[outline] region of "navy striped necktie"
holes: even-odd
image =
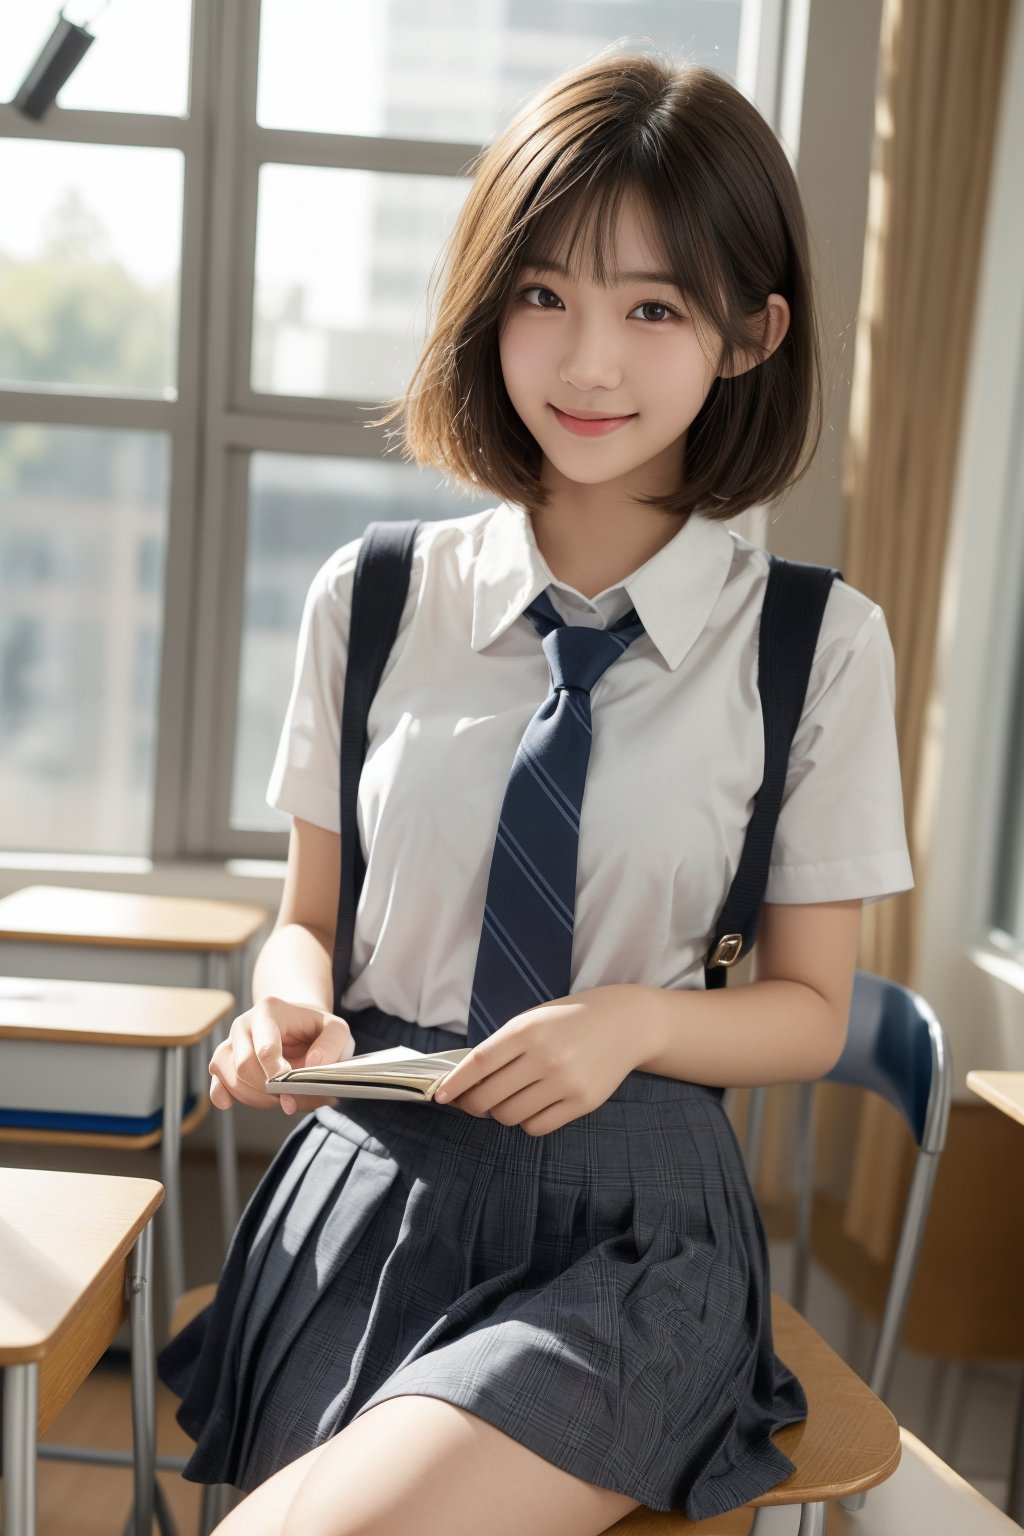
[[[483,925],[472,987],[466,1043],[472,1047],[516,1015],[543,1002],[569,994],[574,922],[580,815],[592,742],[591,688],[644,629],[633,607],[607,630],[565,624],[544,591],[524,610],[539,635],[550,667],[552,689],[527,726],[514,758],[500,816],[487,887]]]

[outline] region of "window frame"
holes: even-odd
[[[180,844],[153,845],[156,851],[193,857],[284,858],[288,833],[230,826],[241,650],[251,454],[256,451],[362,458],[382,457],[387,444],[384,428],[368,428],[365,419],[381,406],[378,400],[294,396],[253,391],[250,380],[254,296],[258,182],[261,165],[270,163],[449,177],[465,175],[479,144],[350,136],[261,127],[256,121],[260,5],[240,0],[223,0],[219,110],[214,136],[212,185],[231,190],[212,207],[210,221],[210,321],[206,336],[206,372],[209,394],[203,437],[201,505],[220,512],[202,519],[197,552],[195,654],[207,663],[196,670]]]
[[[254,392],[250,383],[259,166],[274,163],[412,175],[465,176],[480,144],[368,137],[262,127],[256,119],[260,0],[192,1],[187,117],[51,107],[38,123],[0,103],[0,137],[178,149],[183,155],[182,242],[177,340],[178,385],[175,399],[142,398],[112,390],[0,387],[0,422],[150,429],[169,435],[170,478],[150,858],[154,864],[284,859],[288,833],[231,827],[230,817],[240,673],[251,453],[258,451],[364,458],[384,455],[386,430],[365,425],[381,403]],[[801,90],[802,52],[784,41],[793,22],[786,0],[742,0],[737,81],[773,124]],[[742,531],[755,538],[764,516],[757,508],[740,521]],[[49,852],[38,856],[49,867],[62,856]],[[86,857],[68,854],[69,868]]]
[[[206,223],[204,212],[209,193],[209,125],[215,8],[192,0],[187,117],[51,107],[42,119],[33,122],[8,103],[0,104],[0,138],[150,148],[173,148],[183,154],[182,237],[177,334],[177,391],[171,400],[111,389],[0,386],[0,423],[80,426],[107,429],[140,429],[165,433],[170,441],[163,617],[157,715],[151,851],[154,858],[176,851],[184,762],[181,744],[187,734],[191,622],[186,595],[191,578],[199,513],[197,495],[204,360],[200,343],[208,301],[204,287]]]
[[[205,672],[196,674],[182,851],[187,857],[284,858],[288,833],[233,828],[230,821],[240,669],[245,548],[249,507],[249,455],[256,450],[364,458],[385,453],[385,429],[368,429],[366,419],[381,402],[254,392],[250,382],[259,168],[266,163],[367,170],[384,174],[464,176],[481,146],[477,143],[369,137],[262,127],[256,120],[260,6],[240,0],[224,0],[220,114],[214,151],[213,186],[234,188],[233,200],[220,199],[211,217],[211,321],[207,335],[207,375],[211,389],[204,444],[202,504],[221,513],[203,519],[197,571],[198,595],[196,654],[208,658]],[[754,77],[747,86],[763,111],[774,119],[781,86],[783,0],[743,0],[738,70]]]

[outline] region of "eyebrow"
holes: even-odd
[[[618,285],[641,282],[665,283],[678,288],[674,274],[669,272],[646,270],[626,270],[610,274]],[[559,262],[548,260],[537,260],[526,258],[522,265],[541,272],[551,272],[571,279],[572,275],[568,268]]]

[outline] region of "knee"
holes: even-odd
[[[280,1530],[280,1536],[382,1536],[385,1531],[369,1513],[353,1507],[357,1500],[337,1485],[327,1487],[322,1480],[310,1475],[295,1493]],[[401,1527],[393,1525],[387,1529],[387,1536],[401,1536]]]
[[[375,1520],[365,1521],[357,1516],[351,1517],[346,1514],[343,1497],[338,1501],[340,1506],[325,1513],[319,1501],[303,1498],[300,1492],[289,1510],[280,1531],[280,1536],[403,1536],[401,1526],[381,1527]]]

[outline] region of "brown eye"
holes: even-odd
[[[557,303],[561,302],[551,290],[546,288],[541,285],[531,285],[520,290],[519,297],[524,297],[529,293],[537,293],[546,294],[550,297],[555,299]],[[550,308],[554,306],[546,304],[535,304],[530,307],[545,308]]]
[[[678,319],[684,318],[679,313],[666,304],[661,301],[646,301],[636,307],[637,309],[644,310],[654,309],[663,311],[666,317]],[[666,320],[651,321],[651,317],[646,317],[649,323],[656,323],[665,324]]]

